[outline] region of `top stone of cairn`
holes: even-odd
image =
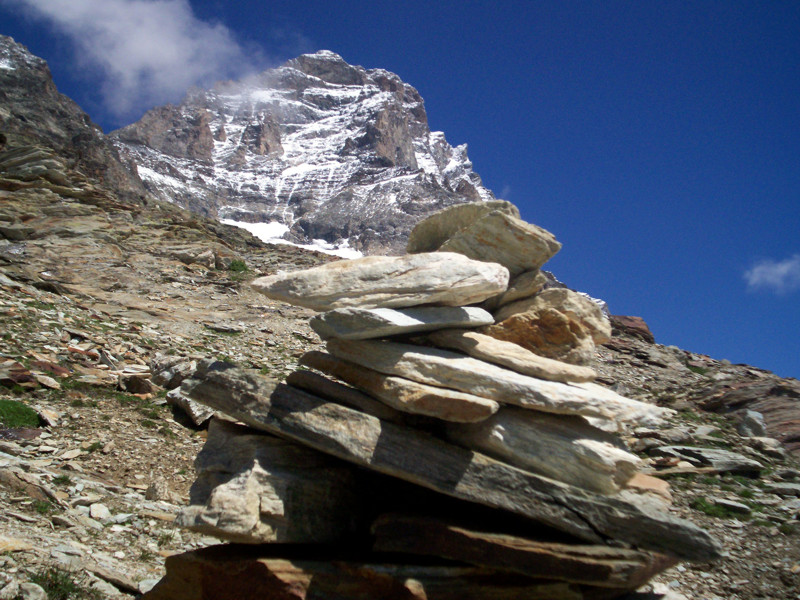
[[[320,311],[349,307],[375,308],[380,307],[398,308],[426,304],[446,306],[464,306],[477,303],[507,290],[509,275],[508,269],[499,264],[474,260],[461,254],[449,252],[437,252],[408,255],[398,257],[370,256],[357,259],[327,263],[307,270],[273,275],[253,280],[253,288],[271,298]]]
[[[477,260],[499,263],[508,268],[512,277],[524,272],[538,269],[561,249],[561,245],[551,233],[542,228],[522,220],[513,205],[502,201],[487,202],[453,206],[431,216],[418,224],[410,234],[408,246],[408,253],[429,251],[456,252]]]

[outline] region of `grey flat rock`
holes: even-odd
[[[462,306],[479,303],[506,290],[509,277],[508,270],[499,264],[476,261],[457,253],[437,252],[394,257],[373,256],[327,263],[310,269],[258,278],[252,282],[253,288],[273,299],[319,311],[348,307],[374,308],[379,307],[397,308],[427,304],[447,306]]]
[[[625,450],[616,437],[591,426],[583,418],[549,414],[512,407],[503,407],[494,415],[477,424],[452,424],[447,427],[447,438],[465,447],[481,451],[492,457],[572,485],[603,494],[614,494],[624,487],[642,465],[641,459]]]
[[[450,389],[427,385],[399,377],[389,376],[318,351],[312,351],[302,357],[300,363],[336,377],[397,410],[408,413],[434,417],[445,421],[461,423],[472,423],[485,420],[498,410],[499,404],[495,401]]]
[[[573,365],[538,355],[515,343],[497,339],[487,335],[472,331],[449,329],[428,334],[425,339],[436,346],[462,352],[472,357],[504,367],[521,374],[547,380],[565,382],[585,382],[595,380],[596,374],[593,369],[577,365]]]
[[[684,459],[696,466],[709,466],[720,472],[758,473],[766,467],[755,460],[735,452],[714,448],[705,448],[689,446],[664,446],[650,450],[650,454],[657,456],[667,456]]]
[[[394,309],[390,308],[340,308],[317,315],[310,320],[310,327],[323,339],[335,338],[348,339],[368,339],[395,335],[429,331],[452,327],[477,327],[494,323],[491,313],[476,307],[427,306]]]
[[[356,527],[357,504],[356,479],[353,470],[349,465],[303,446],[235,424],[215,419],[210,423],[208,440],[196,459],[197,478],[191,489],[190,505],[178,515],[176,523],[186,528],[226,540],[243,543],[285,542],[290,543],[317,543],[341,540],[352,534]]]

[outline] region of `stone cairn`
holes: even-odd
[[[641,463],[614,434],[633,426],[655,425],[669,415],[669,410],[628,399],[592,382],[595,373],[588,365],[595,343],[609,338],[608,321],[593,300],[569,290],[550,287],[539,269],[561,246],[549,232],[521,220],[513,205],[501,201],[452,207],[420,223],[411,235],[407,256],[367,257],[259,279],[252,284],[269,297],[321,311],[310,324],[327,344],[327,352],[311,351],[299,360],[307,369],[295,371],[282,383],[221,362],[206,362],[181,386],[183,394],[218,411],[197,461],[198,477],[191,491],[191,504],[178,516],[179,525],[232,542],[169,557],[166,576],[144,599],[367,599],[556,599],[615,598],[635,590],[658,572],[681,560],[710,561],[719,555],[719,546],[704,530],[671,515],[664,500],[642,490],[659,488],[640,472]]]

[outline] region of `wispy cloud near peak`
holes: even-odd
[[[745,272],[744,277],[750,290],[765,290],[780,294],[792,292],[800,289],[800,254],[796,254],[780,262],[770,259],[761,260]]]
[[[204,22],[196,17],[188,0],[0,0],[25,9],[31,17],[45,19],[59,32],[67,36],[75,46],[79,64],[101,78],[100,88],[106,109],[118,117],[127,117],[142,109],[179,99],[191,85],[207,85],[218,79],[241,76],[253,71],[259,62],[264,69],[264,59],[245,49],[224,24]]]

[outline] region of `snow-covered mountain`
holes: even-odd
[[[391,72],[349,65],[339,55],[325,50],[302,56],[245,81],[220,83],[208,91],[192,90],[178,107],[169,105],[151,110],[138,122],[110,134],[121,154],[137,166],[139,175],[153,194],[202,214],[247,223],[275,223],[270,229],[284,231],[287,240],[306,243],[317,239],[370,252],[402,252],[410,227],[429,213],[452,204],[494,198],[472,169],[465,145],[450,147],[443,133],[429,131],[423,100],[417,91]]]

